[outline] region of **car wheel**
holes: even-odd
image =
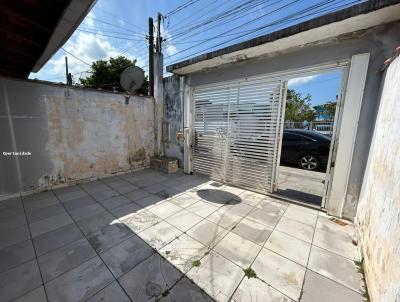
[[[302,169],[308,170],[312,171],[318,169],[320,165],[320,161],[319,161],[318,157],[317,157],[313,155],[304,155],[300,157],[298,161],[298,166]]]

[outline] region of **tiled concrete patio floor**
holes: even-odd
[[[221,185],[199,176],[190,176],[180,173],[168,175],[150,170],[141,171],[0,202],[0,301],[185,301],[285,301],[362,301],[363,281],[353,260],[358,256],[351,239],[352,225],[342,226],[330,221],[325,214],[237,188]],[[244,270],[251,267],[257,278],[246,278]]]

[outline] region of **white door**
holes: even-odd
[[[210,176],[213,179],[263,193],[272,193],[279,163],[280,141],[282,130],[282,113],[286,91],[286,86],[282,80],[269,80],[262,80],[242,81],[224,85],[199,88],[193,90],[194,106],[193,171]]]

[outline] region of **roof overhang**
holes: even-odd
[[[286,51],[321,41],[328,40],[343,35],[399,20],[400,18],[400,0],[383,0],[381,1],[369,1],[332,13],[262,36],[221,49],[194,57],[190,59],[167,66],[167,71],[180,75],[184,75],[215,68],[222,65],[258,57]]]
[[[37,72],[71,36],[90,10],[96,0],[31,0],[22,2],[18,1],[1,1],[0,6],[0,74],[6,76],[21,78],[27,78],[30,72]]]

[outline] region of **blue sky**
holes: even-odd
[[[167,16],[162,27],[163,36],[166,40],[164,47],[165,66],[209,51],[224,47],[262,35],[317,16],[331,12],[362,1],[340,0],[134,0],[98,0],[86,18],[76,31],[66,43],[38,73],[29,76],[35,78],[57,82],[63,82],[65,69],[64,56],[68,56],[70,71],[73,75],[75,80],[88,75],[91,62],[100,59],[106,59],[122,54],[131,59],[138,59],[137,65],[141,67],[147,72],[147,40],[145,39],[147,32],[148,16],[156,17],[158,11]],[[316,102],[328,101],[335,97],[337,89],[332,88],[336,82],[327,78],[335,75],[322,75],[296,84],[293,88],[300,90],[309,89]],[[179,10],[185,3],[190,5]]]

